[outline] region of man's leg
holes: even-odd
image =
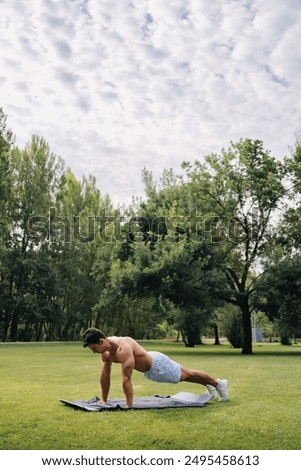
[[[219,381],[205,372],[197,370],[191,370],[187,368],[181,366],[181,381],[183,381],[201,384],[205,386],[209,384],[210,385],[216,387],[217,387]]]
[[[181,366],[181,381],[184,381],[194,383],[198,383],[202,385],[206,386],[209,392],[212,396],[212,398],[217,398],[217,392],[220,396],[220,401],[226,401],[228,397],[228,388],[226,380],[222,380],[216,379],[205,372],[197,370],[191,370]]]

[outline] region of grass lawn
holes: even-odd
[[[99,394],[99,356],[81,347],[81,343],[48,343],[0,344],[0,381],[1,385],[0,448],[9,450],[44,449],[50,450],[69,449],[88,450],[92,449],[165,450],[169,449],[192,450],[196,449],[225,450],[266,450],[295,450],[300,448],[301,436],[301,397],[300,388],[301,366],[301,345],[283,346],[276,344],[254,344],[254,355],[245,356],[225,343],[221,346],[203,345],[188,350],[183,344],[160,341],[140,341],[147,350],[158,350],[167,354],[175,360],[190,368],[201,369],[217,377],[229,379],[230,400],[224,403],[212,402],[202,408],[173,409],[92,413],[76,411],[59,403],[60,397],[67,400],[86,399]],[[136,396],[168,395],[183,391],[206,393],[205,388],[194,384],[183,383],[175,385],[154,383],[145,379],[142,374],[135,372],[133,378]],[[122,397],[120,365],[113,365],[110,397]]]

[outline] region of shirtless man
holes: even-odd
[[[100,381],[102,396],[101,403],[106,403],[109,394],[111,369],[112,363],[117,363],[121,364],[122,379],[122,385],[126,400],[126,407],[131,409],[133,402],[133,390],[132,377],[133,369],[143,373],[146,378],[155,382],[178,383],[182,381],[197,383],[206,386],[212,398],[216,398],[219,394],[219,401],[227,401],[228,395],[227,380],[222,380],[216,379],[204,372],[196,370],[191,370],[182,366],[160,352],[151,351],[147,351],[134,340],[130,337],[107,337],[101,330],[94,328],[90,328],[83,334],[83,347],[87,347],[94,353],[98,353],[102,355],[102,368],[100,377]]]

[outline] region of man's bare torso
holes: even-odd
[[[105,351],[102,355],[103,362],[123,363],[129,358],[134,358],[134,369],[140,372],[144,372],[148,371],[151,367],[152,361],[151,357],[145,349],[141,346],[133,339],[129,337],[117,337],[113,336],[107,338],[110,344],[110,350]]]

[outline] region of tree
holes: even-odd
[[[5,268],[2,279],[2,283],[5,287],[6,292],[4,309],[4,339],[18,340],[19,325],[27,319],[31,312],[34,317],[36,313],[36,305],[31,294],[33,283],[32,279],[33,273],[42,272],[37,268],[39,251],[41,247],[41,242],[36,236],[32,223],[34,219],[43,217],[47,220],[50,207],[53,203],[62,167],[61,163],[50,151],[48,144],[41,138],[33,137],[30,143],[21,151],[17,146],[10,151],[9,170],[12,188],[7,219],[8,227],[6,239],[6,251],[4,260]],[[43,264],[45,259],[43,254]]]
[[[277,326],[280,333],[282,344],[288,344],[291,337],[300,335],[301,329],[301,255],[294,255],[296,256],[286,258],[274,263],[267,268],[263,274],[256,282],[256,289],[257,293],[256,302],[256,307],[267,314],[269,319],[277,322]]]
[[[2,338],[5,334],[6,306],[9,301],[9,290],[8,286],[5,282],[7,271],[7,263],[8,247],[7,242],[9,238],[10,212],[10,208],[12,192],[12,177],[10,163],[11,148],[14,141],[14,137],[11,131],[7,127],[7,118],[1,107],[0,109],[0,335]]]
[[[215,232],[214,243],[218,243],[221,253],[223,253],[228,282],[228,290],[220,293],[221,297],[226,301],[239,307],[242,316],[243,336],[242,354],[252,354],[251,307],[251,296],[254,291],[254,273],[258,262],[262,259],[269,248],[273,233],[273,218],[281,204],[285,193],[283,178],[285,171],[285,166],[271,156],[269,151],[264,150],[262,141],[246,139],[231,145],[228,151],[222,151],[221,155],[210,155],[205,158],[205,164],[198,161],[193,165],[184,162],[183,166],[186,170],[191,190],[198,207],[206,207],[207,217]]]
[[[241,313],[237,306],[230,304],[226,304],[217,310],[216,313],[218,317],[218,320],[224,335],[226,336],[231,345],[235,348],[242,348],[242,328]]]
[[[59,189],[51,223],[50,238],[57,268],[60,274],[61,282],[61,301],[64,320],[59,336],[64,339],[74,339],[78,337],[81,329],[92,325],[93,309],[99,297],[100,284],[98,279],[95,275],[94,265],[99,251],[105,243],[103,235],[105,227],[100,225],[98,220],[103,212],[112,210],[110,201],[108,197],[102,198],[94,177],[83,177],[81,182],[76,179],[69,168],[64,175]]]
[[[116,303],[120,306],[124,299],[131,299],[132,304],[141,299],[152,300],[155,310],[159,311],[158,306],[163,302],[169,301],[173,309],[178,312],[175,322],[181,331],[185,345],[191,347],[200,342],[201,329],[205,327],[218,301],[214,293],[216,287],[221,285],[221,279],[216,257],[212,256],[212,247],[205,245],[196,245],[188,243],[170,242],[164,239],[157,239],[155,243],[152,236],[150,241],[145,241],[143,233],[139,241],[131,241],[131,248],[126,259],[120,259],[117,248],[111,264],[106,286],[103,290],[98,306],[98,311],[111,311],[111,316],[116,316]],[[156,323],[162,322],[165,316],[162,309],[160,318],[149,313],[149,323],[153,317]],[[104,316],[101,323],[106,323]],[[118,322],[122,324],[122,317]],[[148,326],[144,325],[145,331]]]

